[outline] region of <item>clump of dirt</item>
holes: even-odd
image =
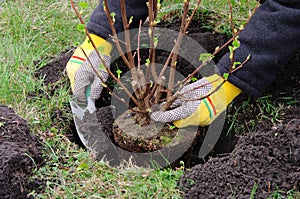
[[[178,129],[172,133],[176,132],[173,138],[161,135],[166,132],[172,129],[165,130],[161,129],[162,125],[157,125],[158,131],[154,131],[153,135],[149,135],[149,139],[145,138],[148,134],[142,131],[135,131],[132,127],[134,124],[129,125],[123,124],[121,128],[116,130],[115,120],[113,115],[114,109],[112,106],[105,106],[97,109],[96,113],[101,127],[102,136],[106,136],[110,138],[112,143],[119,147],[109,148],[115,150],[104,154],[99,154],[100,160],[105,155],[110,160],[110,165],[119,165],[120,162],[125,161],[132,161],[139,166],[150,166],[153,159],[160,166],[166,165],[165,157],[172,157],[172,161],[166,166],[170,166],[174,168],[180,165],[180,161],[184,161],[186,165],[191,165],[191,159],[193,148],[198,142],[200,131],[195,131],[195,128]],[[125,137],[131,134],[140,132],[144,137],[139,137],[139,135],[133,136],[130,138],[122,138],[122,135],[115,135],[119,131],[126,132]],[[118,161],[116,161],[115,152],[119,156],[117,157]],[[153,152],[150,156],[146,152]],[[129,129],[134,131],[133,132],[129,132]],[[110,144],[106,143],[107,148]],[[100,130],[95,133],[99,134]],[[160,152],[156,151],[161,148]],[[123,129],[124,127],[127,131]]]
[[[171,130],[167,127],[163,128],[160,124],[153,121],[145,122],[147,121],[141,121],[149,118],[145,116],[136,112],[128,110],[117,118],[115,122],[114,129],[113,128],[114,141],[121,147],[126,150],[130,150],[133,152],[148,152],[155,151],[161,148],[169,143],[176,134],[176,131]],[[142,124],[146,122],[147,124]],[[129,148],[129,146],[133,146]]]
[[[42,146],[38,138],[30,133],[27,122],[21,118],[11,109],[3,105],[0,105],[0,175],[0,198],[27,198],[27,196],[31,191],[35,190],[36,192],[44,186],[43,182],[35,180],[28,180],[33,170],[41,165],[43,161],[41,155]]]
[[[278,190],[286,192],[292,189],[296,191],[300,190],[300,119],[299,115],[300,111],[300,107],[296,106],[289,111],[285,120],[280,126],[266,131],[262,131],[254,132],[246,136],[241,137],[233,151],[223,157],[216,157],[203,164],[200,164],[187,171],[181,179],[180,184],[185,194],[185,198],[250,198],[253,190],[255,194],[255,198],[266,198],[270,196],[270,192]]]
[[[129,110],[124,113],[118,117],[114,123],[113,133],[116,144],[126,150],[129,150],[133,152],[149,152],[156,151],[171,144],[174,137],[178,135],[178,129],[171,129],[169,126],[158,123],[151,120],[147,113],[140,113],[133,110]],[[181,141],[184,142],[184,140]]]
[[[56,82],[61,79],[65,75],[64,73],[65,67],[67,63],[71,57],[73,53],[73,51],[71,50],[67,50],[63,52],[61,52],[61,54],[59,56],[52,59],[51,62],[48,63],[37,70],[35,72],[35,76],[44,80],[45,85],[51,84]],[[34,63],[37,68],[40,62],[36,61]]]

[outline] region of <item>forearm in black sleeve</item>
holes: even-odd
[[[243,90],[243,92],[255,97],[261,95],[270,85],[275,79],[281,70],[300,48],[300,0],[266,0],[258,9],[245,28],[240,34],[239,39],[241,43],[240,48],[237,49],[235,56],[235,61],[243,62],[250,53],[251,59],[240,69],[233,73],[229,77],[229,81]],[[223,56],[217,66],[221,74],[228,72],[230,66],[229,53]]]
[[[99,4],[98,5],[94,10],[87,25],[87,28],[89,32],[97,35],[103,38],[107,39],[111,33],[111,29],[109,24],[107,18],[106,14],[103,9],[103,0],[100,0]],[[131,25],[130,28],[138,28],[140,20],[144,20],[143,21],[147,18],[148,14],[148,9],[146,3],[149,0],[127,0],[126,3],[126,11],[128,19],[133,16],[133,20]],[[115,26],[117,33],[119,33],[123,31],[123,26],[121,16],[120,4],[120,0],[108,0],[108,5],[107,5],[111,13],[113,12],[116,13],[115,17],[116,23],[115,21]]]

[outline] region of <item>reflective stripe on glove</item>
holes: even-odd
[[[93,101],[99,98],[102,90],[102,83],[100,79],[94,71],[91,66],[90,62],[92,63],[92,64],[99,73],[102,79],[106,82],[108,75],[104,69],[100,70],[101,61],[88,38],[86,38],[82,45],[76,49],[74,53],[68,62],[66,66],[67,73],[71,84],[72,91],[75,97],[80,101],[86,101],[86,90],[87,86],[91,84],[91,92],[90,94]],[[108,67],[110,66],[110,53],[112,49],[112,45],[97,35],[91,34],[91,38],[99,51],[102,55],[102,58],[105,62]],[[82,48],[90,60],[89,62],[81,49]]]
[[[227,80],[219,89],[218,86],[223,83],[223,78],[216,74],[209,77],[206,77],[184,87],[180,92],[182,94],[172,105],[172,107],[176,106],[177,107],[170,110],[164,111],[156,111],[151,114],[151,118],[156,121],[163,122],[173,122],[176,127],[180,128],[185,127],[190,125],[199,126],[207,126],[222,113],[233,99],[241,93],[241,90],[229,82]],[[196,100],[206,95],[210,95],[202,100]]]

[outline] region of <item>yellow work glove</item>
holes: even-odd
[[[79,101],[86,102],[86,90],[88,85],[92,86],[91,87],[90,95],[92,100],[96,101],[95,100],[99,98],[102,91],[102,84],[101,80],[107,81],[108,75],[103,66],[101,68],[102,63],[100,59],[88,38],[86,38],[82,45],[76,49],[74,53],[68,62],[66,66],[67,73],[70,81],[73,94]],[[112,49],[112,45],[108,42],[97,35],[91,34],[91,38],[101,55],[103,59],[108,67],[110,66],[110,53]],[[99,78],[92,68],[90,62],[93,63],[92,64],[100,74],[101,78]],[[89,62],[81,49],[82,48],[88,57],[90,61]]]
[[[171,107],[172,109],[165,111],[157,111],[152,113],[151,116],[152,119],[159,122],[173,122],[176,127],[180,128],[185,127],[190,125],[199,126],[207,126],[222,113],[231,102],[236,97],[241,93],[240,89],[226,80],[222,86],[223,78],[216,74],[209,77],[205,77],[197,81],[182,88],[180,92],[181,94],[177,100],[175,100]],[[205,95],[210,95],[203,99],[198,99]],[[217,86],[222,85],[220,88]]]

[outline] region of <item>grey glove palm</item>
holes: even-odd
[[[78,68],[75,74],[74,90],[73,91],[74,96],[80,101],[86,101],[86,89],[89,84],[91,86],[91,90],[90,95],[92,100],[95,100],[99,98],[103,88],[101,78],[104,82],[107,80],[108,76],[107,72],[106,72],[103,64],[100,59],[95,50],[90,53],[90,54],[88,58],[90,61],[86,60],[82,65],[82,66]],[[102,58],[108,67],[109,65],[110,67],[110,57],[103,54]],[[97,70],[99,75],[100,75],[101,79],[98,76],[94,70],[92,69],[91,64]]]

